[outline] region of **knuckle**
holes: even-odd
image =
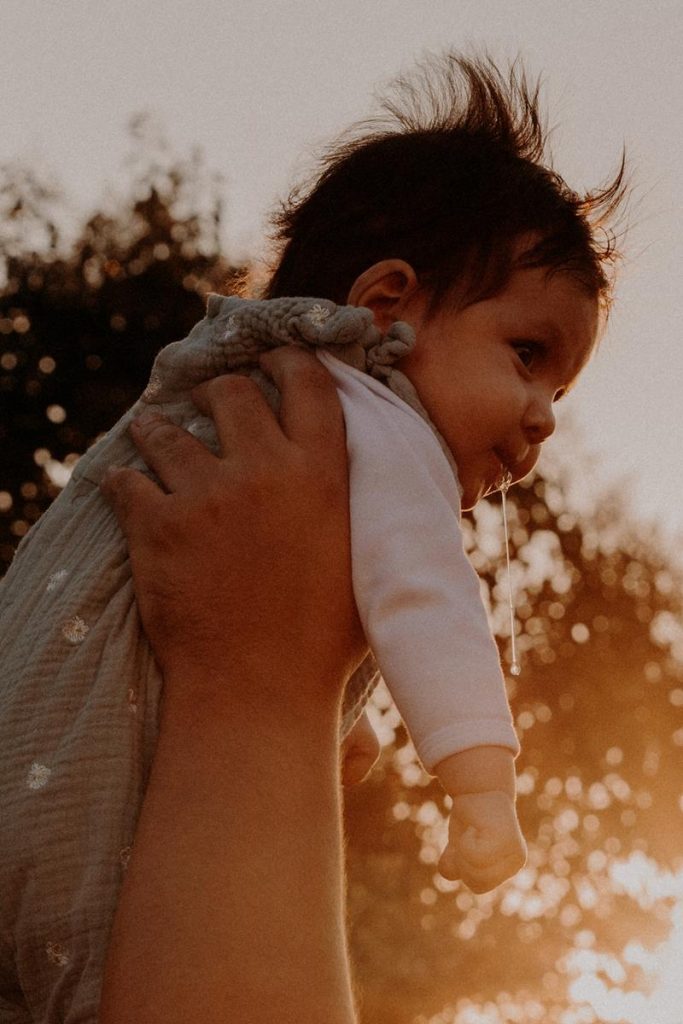
[[[134,471],[126,467],[109,467],[101,478],[99,486],[101,492],[107,501],[116,509],[126,501],[130,493],[131,487],[135,479]]]
[[[177,440],[179,435],[179,428],[167,421],[155,423],[151,425],[147,432],[147,437],[152,437],[157,443],[167,444]]]
[[[217,398],[221,400],[235,396],[244,396],[253,395],[258,392],[258,387],[253,379],[243,374],[234,373],[236,374],[223,375],[215,378],[206,384],[206,390],[209,396]]]
[[[229,504],[226,499],[226,495],[220,491],[211,489],[205,496],[203,508],[203,514],[208,522],[220,528],[224,522],[229,509]]]
[[[181,428],[169,423],[156,426],[145,438],[145,444],[159,457],[174,458],[178,455],[178,451],[183,449],[186,444],[187,436]]]
[[[255,466],[239,475],[237,482],[243,502],[254,511],[254,515],[258,515],[260,510],[271,507],[276,500],[281,488],[281,480],[268,471]]]
[[[156,448],[166,446],[176,440],[180,432],[179,428],[164,417],[155,415],[148,415],[133,422],[137,433],[144,445]]]
[[[328,389],[333,387],[332,377],[320,361],[311,353],[299,347],[285,345],[267,352],[266,366],[278,369],[281,377],[304,389],[309,388],[313,390]]]

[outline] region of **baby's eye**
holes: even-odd
[[[528,369],[531,367],[535,360],[542,352],[542,346],[538,342],[528,341],[518,341],[513,343],[513,347],[518,357],[524,366]]]

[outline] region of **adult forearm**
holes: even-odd
[[[311,713],[310,729],[274,710],[272,715],[257,714],[244,703],[216,702],[210,706],[170,701],[164,708],[159,743],[114,927],[105,977],[100,1024],[173,1024],[201,1018],[203,1024],[255,1022],[349,1024],[355,1021],[344,930],[341,824],[337,751],[337,707],[332,703]]]
[[[350,566],[346,453],[342,412],[332,379],[316,359],[297,349],[283,349],[263,362],[283,397],[278,421],[253,383],[239,376],[214,379],[193,392],[193,401],[215,422],[222,455],[214,456],[197,439],[156,415],[138,421],[132,432],[140,453],[163,486],[129,468],[113,473],[101,485],[127,538],[140,617],[166,681],[160,738],[116,918],[107,965],[100,1024],[253,1024],[352,1024],[354,1019],[343,923],[342,856],[338,777],[338,715],[343,683],[362,656],[365,644],[353,599]],[[227,679],[215,669],[229,664]]]

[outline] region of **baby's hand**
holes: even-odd
[[[474,893],[483,893],[493,889],[518,872],[526,863],[526,845],[520,829],[513,801],[507,793],[495,790],[454,796],[449,825],[449,842],[439,862],[439,872],[449,880],[462,880]]]

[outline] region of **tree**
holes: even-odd
[[[0,297],[0,443],[3,453],[0,487],[0,565],[6,568],[17,542],[60,490],[57,482],[98,435],[108,429],[145,388],[154,356],[162,346],[185,335],[202,315],[207,292],[228,289],[240,274],[220,253],[221,205],[216,181],[205,174],[196,152],[188,162],[172,157],[152,122],[141,115],[131,123],[133,176],[129,192],[112,212],[92,215],[71,247],[64,245],[57,222],[61,192],[54,186],[40,181],[33,172],[11,165],[0,170],[0,200],[5,230],[0,232],[0,256],[4,260],[5,284]]]

